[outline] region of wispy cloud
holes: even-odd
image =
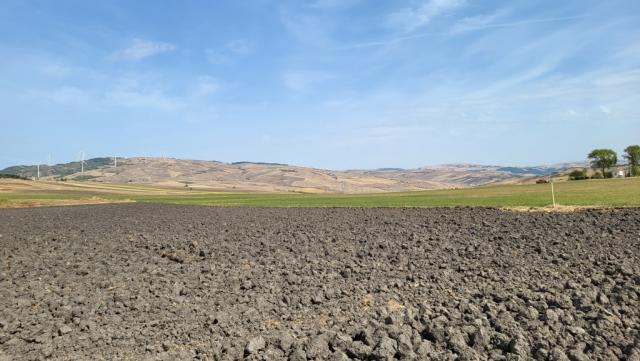
[[[242,57],[249,55],[255,51],[255,44],[251,41],[243,39],[235,39],[227,42],[223,45],[205,50],[205,57],[210,64],[217,65],[227,65]]]
[[[163,53],[174,51],[177,47],[172,44],[164,42],[156,42],[137,38],[133,40],[130,46],[114,54],[114,58],[122,60],[139,60]]]
[[[179,87],[171,84],[161,77],[153,77],[149,78],[136,75],[113,79],[114,86],[104,89],[103,101],[110,104],[126,108],[146,109],[151,111],[170,112],[182,112],[189,113],[200,112],[211,107],[211,97],[220,91],[221,85],[217,80],[210,76],[200,76],[187,80]]]
[[[200,76],[184,80],[183,84],[177,86],[158,76],[127,75],[121,76],[115,76],[103,74],[102,81],[82,86],[53,86],[28,91],[23,93],[21,98],[33,104],[42,103],[48,105],[53,104],[81,109],[103,109],[140,110],[151,113],[171,113],[177,116],[181,114],[204,114],[209,112],[213,107],[214,96],[220,92],[221,87],[220,82],[209,76]]]
[[[283,75],[283,82],[286,88],[293,91],[298,92],[306,92],[311,91],[314,87],[323,82],[329,80],[332,76],[328,74],[320,72],[306,71],[286,71]]]
[[[149,92],[130,89],[117,89],[107,93],[105,100],[110,104],[127,108],[137,108],[150,110],[167,111],[175,111],[183,109],[185,105],[181,99],[168,96],[162,92],[156,91]]]
[[[360,0],[315,0],[309,4],[309,7],[317,9],[326,9],[324,10],[340,9],[350,7],[362,1]]]
[[[226,45],[227,49],[236,54],[241,55],[246,55],[251,53],[254,49],[254,44],[249,41],[241,39],[234,39],[236,40],[229,41]]]
[[[207,76],[203,76],[198,78],[196,82],[192,92],[193,96],[199,97],[203,97],[211,95],[216,93],[221,89],[220,84],[216,80],[211,77]]]
[[[388,19],[388,24],[392,26],[401,28],[406,31],[411,31],[429,24],[432,20],[438,16],[446,14],[455,10],[465,5],[466,0],[429,0],[425,1],[422,1],[418,6],[405,8],[391,14]]]
[[[57,64],[46,64],[40,69],[43,74],[48,76],[62,78],[66,77],[72,73],[72,69],[70,67]]]
[[[326,47],[332,43],[330,35],[330,30],[332,26],[332,20],[327,18],[320,17],[317,13],[311,12],[302,12],[283,7],[280,10],[280,19],[283,25],[291,36],[300,44],[309,47]]]
[[[43,90],[32,90],[24,94],[25,98],[31,101],[38,100],[55,103],[63,105],[79,105],[84,106],[90,104],[93,100],[92,95],[87,91],[78,87],[66,86],[62,86]]]
[[[484,14],[466,17],[457,22],[450,30],[451,33],[460,33],[464,32],[478,29],[486,27],[496,22],[496,20],[501,19],[510,12],[506,9],[499,9],[492,13],[488,14]]]
[[[441,32],[424,32],[411,35],[402,36],[380,40],[365,42],[358,43],[340,47],[336,48],[337,51],[353,50],[363,48],[375,47],[391,45],[405,41],[412,40],[434,36],[444,34]]]
[[[583,15],[575,15],[577,16],[558,17],[550,18],[530,19],[519,21],[499,23],[492,23],[491,16],[483,18],[482,17],[473,19],[474,21],[461,22],[452,28],[452,33],[459,33],[467,31],[479,30],[495,28],[508,28],[539,23],[562,22],[583,19],[587,17]]]
[[[340,51],[382,46],[386,46],[407,41],[412,40],[436,36],[461,34],[459,33],[495,28],[507,28],[523,26],[540,23],[561,22],[565,22],[587,18],[587,15],[581,15],[562,17],[531,19],[509,22],[495,23],[491,22],[503,15],[494,12],[494,14],[472,17],[464,19],[451,27],[450,29],[443,31],[422,32],[380,40],[358,43],[336,48]]]
[[[205,56],[208,62],[214,65],[220,65],[227,64],[231,63],[231,59],[229,56],[218,50],[211,49],[207,49],[206,51],[205,49]]]
[[[604,105],[600,105],[599,108],[600,109],[602,113],[606,114],[610,114],[612,112],[611,108],[607,107],[609,106]]]

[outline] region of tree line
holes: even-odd
[[[587,156],[593,169],[596,170],[594,174],[591,178],[609,178],[613,177],[613,172],[607,171],[618,164],[618,157],[616,152],[611,149],[594,149]],[[631,177],[640,176],[640,145],[630,145],[624,149],[623,158],[627,161],[628,169],[626,176]],[[569,174],[569,179],[574,180],[585,179],[589,178],[586,170],[575,170]]]

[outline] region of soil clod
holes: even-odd
[[[426,209],[286,209],[218,208],[130,203],[105,205],[0,210],[0,359],[21,360],[113,359],[136,360],[520,360],[640,360],[640,209],[579,210],[574,212],[519,212],[474,208]]]

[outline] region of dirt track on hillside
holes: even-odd
[[[640,209],[590,210],[567,213],[528,213],[481,209],[262,209],[133,204],[0,210],[0,360],[116,360],[237,360],[413,360],[590,360],[640,360]]]

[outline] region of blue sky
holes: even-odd
[[[89,157],[111,155],[162,155],[192,159],[269,161],[336,169],[416,166],[458,162],[512,165],[529,165],[580,160],[594,147],[609,147],[620,151],[627,145],[640,143],[640,2],[575,0],[519,1],[426,0],[404,1],[358,0],[272,1],[45,1],[3,0],[0,5],[0,167],[21,163],[56,162],[75,160],[81,150]]]

